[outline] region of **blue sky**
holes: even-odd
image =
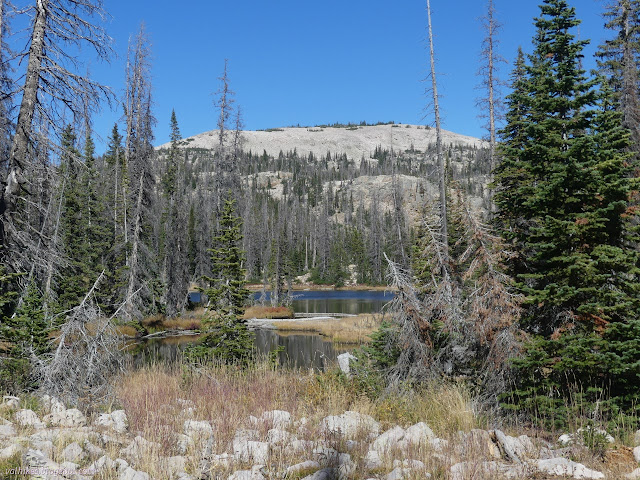
[[[188,0],[180,2],[164,0],[105,0],[105,8],[114,18],[106,25],[118,56],[110,65],[91,64],[93,76],[122,95],[127,42],[143,21],[152,43],[155,114],[157,119],[156,144],[168,142],[170,113],[174,107],[184,137],[215,128],[216,114],[212,103],[225,58],[229,59],[231,85],[242,108],[247,129],[366,120],[370,122],[392,120],[405,123],[432,123],[431,117],[422,119],[428,101],[425,92],[428,63],[425,0],[325,0],[318,2],[295,0],[238,0],[232,1]],[[485,0],[431,0],[444,129],[474,136],[485,135],[476,106],[480,43],[483,37],[479,19],[486,7]],[[502,23],[500,53],[510,62],[502,69],[502,77],[507,79],[518,45],[530,52],[534,17],[539,14],[538,0],[496,0],[497,17]],[[587,57],[608,34],[603,28],[601,14],[604,8],[602,0],[572,0],[581,21],[580,36],[592,40]],[[95,132],[105,138],[122,111],[105,111],[94,120]],[[584,66],[591,67],[593,62],[588,57]]]

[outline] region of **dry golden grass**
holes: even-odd
[[[270,319],[287,319],[294,318],[294,311],[290,308],[282,306],[275,307],[269,306],[250,306],[252,307],[247,307],[242,318],[245,319],[257,318]]]
[[[354,344],[361,344],[370,341],[371,334],[375,332],[379,326],[382,320],[382,315],[378,314],[364,314],[353,317],[344,317],[319,321],[315,320],[300,320],[293,322],[279,321],[273,323],[278,331],[287,332],[297,331],[298,332],[315,332],[328,338],[337,343]]]
[[[141,321],[142,326],[149,331],[180,330],[199,330],[202,325],[202,321],[204,314],[204,308],[201,312],[178,317],[168,318],[163,315],[156,315],[146,318]]]

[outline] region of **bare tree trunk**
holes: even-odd
[[[0,214],[4,217],[9,216],[15,209],[20,192],[25,189],[27,181],[23,170],[32,131],[32,125],[36,107],[44,49],[48,0],[36,0],[36,14],[31,39],[28,62],[22,99],[17,123],[9,160],[9,170],[0,201]],[[3,224],[6,218],[1,218]]]
[[[132,301],[136,290],[136,282],[138,271],[138,255],[140,244],[140,235],[142,224],[142,202],[144,191],[144,174],[140,174],[140,178],[137,202],[134,218],[135,225],[133,230],[132,247],[129,268],[129,275],[126,300],[125,311],[130,315],[134,314]]]
[[[433,104],[436,127],[436,147],[439,177],[440,205],[440,230],[445,259],[445,265],[448,258],[448,234],[447,215],[446,192],[446,175],[443,155],[441,125],[435,66],[434,49],[431,16],[430,0],[427,0],[428,29],[429,41],[430,63],[430,68],[432,84]]]

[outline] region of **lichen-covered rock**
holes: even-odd
[[[78,443],[74,442],[70,444],[62,451],[61,456],[65,461],[70,462],[78,463],[82,461],[86,456],[82,447]]]
[[[370,450],[375,450],[381,453],[385,453],[393,447],[399,446],[400,442],[405,436],[405,430],[399,426],[395,426],[382,434],[371,444]]]
[[[305,472],[310,472],[314,470],[319,470],[321,466],[318,462],[309,460],[310,461],[305,461],[288,467],[286,471],[287,476],[299,476],[300,473]]]
[[[358,436],[358,434],[363,433],[369,436],[378,436],[380,429],[380,425],[371,416],[352,411],[347,411],[340,415],[325,417],[321,422],[321,429],[324,434],[329,435],[338,435],[348,439],[352,439]]]
[[[43,419],[46,423],[53,426],[68,427],[78,427],[85,426],[87,422],[86,417],[76,408],[61,410],[56,407],[50,414],[46,415]]]
[[[195,440],[208,439],[213,435],[213,429],[211,425],[208,421],[204,421],[186,420],[183,426],[184,430],[184,434],[190,437]]]
[[[633,449],[633,454],[636,461],[636,462],[640,463],[640,446],[638,446]]]
[[[17,424],[23,427],[33,427],[31,428],[41,429],[45,427],[44,423],[42,423],[40,419],[36,413],[29,409],[20,409],[15,414],[15,420]]]
[[[600,472],[587,468],[585,465],[563,458],[554,458],[550,459],[538,460],[537,467],[540,472],[551,475],[560,476],[569,476],[578,479],[599,479],[604,478],[604,474]]]
[[[269,423],[273,428],[280,429],[285,429],[289,428],[292,424],[292,420],[290,412],[279,410],[274,410],[262,413],[261,420]]]
[[[126,414],[124,410],[117,410],[110,413],[103,413],[98,416],[94,422],[94,426],[107,428],[115,433],[122,434],[126,432],[128,427],[128,420]]]

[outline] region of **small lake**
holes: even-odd
[[[283,351],[278,354],[280,364],[295,368],[312,368],[322,371],[335,364],[337,355],[354,348],[344,349],[316,333],[301,333],[289,334],[261,328],[255,330],[255,345],[258,353],[267,354],[281,346]],[[379,313],[386,303],[393,299],[394,294],[382,291],[350,290],[323,290],[321,291],[295,291],[292,307],[297,314],[305,314],[324,313],[356,315],[366,313]],[[172,363],[178,359],[182,351],[189,343],[196,342],[199,337],[186,335],[145,340],[132,349],[134,366],[140,366],[153,361]],[[261,292],[257,292],[253,294],[256,300],[260,298]],[[266,292],[266,301],[269,301],[269,292]]]
[[[266,355],[282,346],[278,356],[280,365],[292,368],[312,368],[322,371],[335,365],[337,355],[354,348],[342,348],[318,334],[307,334],[301,333],[291,334],[281,333],[268,329],[256,329],[254,345],[259,353]],[[187,345],[198,341],[199,335],[186,335],[144,340],[131,348],[133,366],[138,368],[154,362],[174,364],[181,356],[182,352]]]
[[[385,304],[394,298],[394,294],[390,292],[379,291],[341,290],[335,290],[317,291],[294,291],[292,306],[296,313],[334,313],[351,314],[355,315],[367,313],[379,313]],[[253,294],[256,301],[260,299],[261,292],[257,292]],[[266,292],[266,302],[270,301],[270,292]]]

